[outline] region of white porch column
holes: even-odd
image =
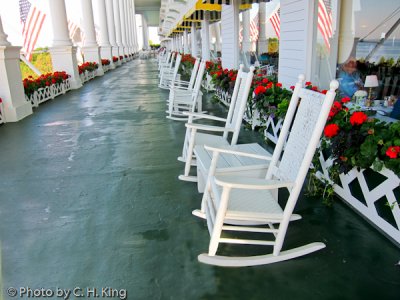
[[[119,57],[118,44],[117,46],[116,39],[116,26],[114,18],[114,15],[113,0],[106,0],[106,4],[107,22],[108,31],[110,44],[111,44],[111,50],[112,56],[114,56]],[[118,62],[113,64],[121,65],[120,64],[119,59]]]
[[[185,29],[183,35],[183,41],[184,53],[187,54],[189,53],[188,40],[188,33],[187,29]]]
[[[83,22],[83,29],[85,37],[83,44],[82,51],[84,54],[84,62],[94,62],[98,63],[99,67],[96,72],[97,76],[104,75],[101,62],[100,49],[96,41],[95,29],[94,22],[93,14],[92,1],[90,0],[81,0],[82,11],[83,17],[82,16]]]
[[[137,25],[136,20],[136,13],[135,4],[134,0],[132,0],[132,13],[133,29],[134,33],[133,37],[134,45],[134,51],[136,54],[139,50],[138,41]]]
[[[149,43],[148,34],[148,30],[147,21],[144,15],[142,15],[142,21],[143,37],[143,46],[145,50],[149,49]]]
[[[100,48],[101,58],[108,59],[110,60],[110,68],[115,68],[115,66],[112,59],[112,50],[111,45],[109,40],[108,27],[108,23],[106,9],[105,0],[96,0],[98,1],[97,12],[99,17],[100,29]]]
[[[135,48],[133,36],[134,36],[134,32],[132,14],[132,5],[133,5],[131,0],[128,0],[128,8],[129,8],[127,12],[128,14],[129,33],[130,53],[134,53],[134,48]]]
[[[243,22],[242,20],[243,29],[242,36],[243,36],[242,47],[243,53],[247,53],[250,52],[251,48],[250,35],[250,10],[247,10],[242,13]]]
[[[121,43],[123,48],[123,52],[126,56],[128,53],[128,51],[126,37],[126,28],[125,11],[126,7],[125,6],[125,1],[123,0],[119,0],[119,11],[120,15],[121,33]]]
[[[7,40],[7,36],[3,30],[2,22],[0,16],[0,97],[2,100],[4,109],[3,116],[6,122],[16,122],[33,113],[31,103],[25,100],[24,90],[21,78],[22,78],[19,59],[21,47],[12,46]]]
[[[76,47],[74,47],[69,36],[66,12],[65,4],[64,0],[51,0],[49,4],[53,33],[52,47],[51,45],[50,50],[52,60],[53,70],[58,71],[65,71],[71,76],[70,80],[72,89],[76,89],[82,86],[78,71],[76,52]]]
[[[116,43],[118,47],[118,57],[122,55],[123,56],[122,36],[121,29],[120,10],[119,4],[119,0],[112,0],[113,2],[114,15],[115,27],[116,39]],[[121,64],[121,61],[118,62]]]
[[[222,45],[222,64],[223,68],[234,69],[238,69],[239,63],[239,8],[241,1],[239,0],[233,0],[231,5],[222,5],[221,24],[221,33],[223,42]]]
[[[198,50],[197,41],[196,36],[197,38],[195,23],[194,21],[191,26],[191,53],[193,57],[198,57]]]
[[[222,47],[221,46],[221,29],[220,22],[215,22],[217,23],[214,23],[215,34],[216,42],[216,51],[221,51]]]
[[[202,42],[202,59],[207,60],[207,61],[210,60],[210,41],[209,24],[210,12],[208,11],[204,11],[204,20],[202,20],[201,38]]]
[[[258,48],[258,52],[259,54],[268,52],[268,41],[266,35],[266,4],[266,2],[259,3],[259,31]]]
[[[130,15],[131,5],[129,0],[125,0],[126,2],[126,7],[125,14],[127,29],[127,40],[128,50],[128,54],[130,54],[133,52],[132,35],[132,31],[131,20]]]

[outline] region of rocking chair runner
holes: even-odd
[[[232,132],[232,136],[230,144],[234,146],[237,142],[244,112],[246,105],[251,83],[253,77],[254,67],[251,67],[248,73],[243,72],[243,66],[241,64],[237,77],[227,117],[226,119],[204,114],[194,113],[191,112],[185,113],[189,118],[188,123],[184,124],[187,128],[181,157],[178,157],[178,160],[185,162],[184,174],[179,176],[180,181],[181,180],[196,182],[198,177],[194,176],[189,176],[191,166],[195,166],[196,162],[193,156],[193,150],[196,145],[202,145],[206,144],[216,146],[229,145],[228,138],[228,134]],[[225,123],[225,127],[206,125],[192,122],[196,119],[207,119]],[[223,133],[223,135],[215,135],[219,133]],[[205,131],[209,133],[204,133]]]
[[[221,266],[237,267],[267,264],[286,260],[311,253],[325,247],[324,243],[313,243],[289,250],[281,251],[288,227],[290,221],[297,220],[302,217],[292,214],[324,127],[339,83],[335,80],[330,83],[330,89],[326,95],[302,88],[298,92],[295,99],[292,98],[288,113],[293,113],[301,98],[291,130],[281,160],[279,161],[288,132],[282,131],[272,157],[265,179],[223,175],[214,175],[215,169],[220,151],[237,155],[247,155],[244,153],[204,146],[209,150],[214,152],[207,184],[203,199],[208,228],[211,236],[208,254],[201,254],[198,258],[200,262]],[[220,243],[247,244],[269,246],[273,246],[272,253],[264,255],[245,257],[229,257],[216,255]],[[222,231],[256,232],[265,235],[269,235],[270,239],[253,240],[222,237]],[[277,190],[284,187],[289,190],[289,197],[283,209],[277,201]],[[266,228],[250,226],[242,224],[267,224]],[[254,153],[249,155],[254,157]]]

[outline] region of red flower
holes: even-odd
[[[266,87],[260,85],[258,86],[254,89],[254,93],[257,95],[259,95],[261,93],[265,93],[266,89]]]
[[[260,73],[261,74],[257,74],[258,77],[262,77],[264,75]]]
[[[266,78],[264,78],[262,81],[262,83],[266,84],[270,81]]]
[[[313,84],[310,82],[306,82],[305,85],[308,86]]]
[[[340,129],[338,125],[334,123],[333,124],[329,124],[325,126],[324,130],[324,134],[327,138],[331,138],[337,135]]]
[[[341,100],[342,103],[346,103],[350,102],[351,98],[349,97],[343,97]]]
[[[269,82],[266,87],[268,89],[272,88],[273,87],[273,83],[271,82]]]
[[[364,123],[368,118],[366,114],[362,112],[355,112],[351,115],[350,119],[350,123],[354,126],[356,125],[360,125]]]
[[[0,103],[2,103],[2,98],[0,98]]]
[[[276,82],[276,87],[282,87],[282,84],[278,82],[277,84]]]
[[[323,94],[327,94],[327,90],[322,90],[321,93]]]
[[[231,81],[236,81],[237,75],[235,75],[231,77]]]
[[[317,86],[313,86],[312,89],[314,91],[318,91],[318,87]]]
[[[293,90],[295,89],[295,86],[290,86],[290,89]]]
[[[386,154],[386,155],[392,159],[393,159],[397,158],[398,154],[400,151],[400,146],[391,146],[387,149]]]

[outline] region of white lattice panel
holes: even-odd
[[[213,91],[215,90],[215,87],[211,80],[212,80],[212,77],[208,74],[206,74],[206,78],[204,79],[202,83],[202,87],[208,91],[206,92]]]
[[[218,87],[215,91],[215,94],[219,100],[219,101],[223,103],[224,105],[229,106],[229,105],[231,101],[231,95],[230,93],[219,88]]]
[[[39,88],[38,90],[33,93],[33,106],[36,107],[40,104],[48,100],[53,98],[51,86],[48,86],[44,88]]]
[[[278,140],[280,131],[282,127],[283,123],[283,119],[277,119],[270,116],[269,115],[266,121],[266,128],[264,131],[264,135],[266,139],[276,144]]]
[[[64,86],[61,82],[60,84],[54,84],[50,86],[51,91],[52,95],[52,99],[53,98],[59,95],[64,93]]]
[[[71,90],[71,82],[69,78],[67,78],[67,79],[63,81],[63,85],[64,93],[70,90]]]
[[[367,177],[365,168],[359,171],[354,168],[348,174],[339,174],[340,185],[334,184],[335,193],[339,196],[354,209],[367,219],[371,223],[397,243],[400,246],[400,211],[399,206],[396,200],[395,189],[398,189],[400,185],[400,178],[393,172],[385,168],[381,171],[376,173],[380,174],[383,180],[380,184],[372,188],[369,187],[368,182],[371,176]],[[332,163],[332,159],[325,159],[321,152],[320,160],[324,177],[330,180],[327,169]],[[382,201],[387,201],[388,207],[384,216],[380,215],[376,204]],[[359,184],[362,195],[355,195],[352,193],[351,186],[354,182]],[[370,169],[369,172],[376,172]],[[388,222],[390,218],[393,222]]]

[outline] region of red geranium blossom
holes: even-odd
[[[329,124],[325,126],[324,130],[324,134],[327,138],[331,138],[337,135],[340,129],[338,125],[334,123],[333,124]]]
[[[258,86],[254,89],[254,93],[257,95],[259,95],[261,93],[265,93],[266,89],[266,87],[260,85]]]
[[[262,83],[266,84],[267,83],[270,81],[266,78],[265,77],[262,81]]]
[[[351,98],[350,100],[350,97],[343,97],[341,100],[342,103],[346,103],[350,102]]]
[[[276,87],[282,87],[282,84],[278,82],[277,84],[276,82]]]
[[[391,146],[387,149],[386,154],[386,155],[392,159],[398,158],[397,157],[400,151],[400,146]]]
[[[360,125],[364,123],[368,118],[366,114],[362,112],[355,112],[351,115],[350,119],[350,123],[354,126],[356,125]]]
[[[295,86],[290,86],[290,89],[293,90],[295,89]]]
[[[322,90],[321,93],[323,94],[327,94],[328,91],[326,90]]]
[[[313,84],[310,82],[306,82],[305,85],[308,86]]]

